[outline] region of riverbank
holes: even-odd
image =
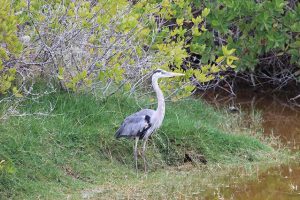
[[[220,179],[234,179],[244,175],[251,177],[257,170],[287,162],[290,156],[288,150],[273,148],[278,141],[274,138],[265,138],[259,128],[259,118],[254,115],[252,120],[253,126],[249,126],[249,121],[245,125],[240,114],[231,114],[221,110],[216,110],[199,100],[189,99],[177,102],[167,102],[166,115],[162,128],[154,136],[149,143],[147,155],[150,172],[146,176],[141,169],[138,178],[134,169],[132,149],[134,141],[114,139],[114,133],[124,118],[128,115],[140,109],[137,103],[132,99],[116,95],[105,100],[99,100],[89,95],[75,95],[63,93],[56,93],[42,98],[37,101],[27,101],[17,104],[13,103],[2,105],[1,109],[0,140],[0,160],[4,160],[1,165],[0,194],[2,198],[23,199],[60,199],[69,197],[77,199],[95,197],[111,197],[151,197],[160,193],[161,197],[187,195],[194,193],[199,195],[208,190],[216,190]],[[143,162],[139,162],[140,170]]]

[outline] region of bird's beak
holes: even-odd
[[[185,76],[185,74],[179,73],[170,72],[170,77],[181,76]]]

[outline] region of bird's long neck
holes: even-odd
[[[165,112],[165,103],[163,93],[161,89],[159,87],[158,82],[158,78],[154,77],[152,77],[152,85],[155,92],[156,92],[158,104],[157,109],[156,111],[158,115],[163,116],[164,116]]]

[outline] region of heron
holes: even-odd
[[[156,94],[157,98],[157,110],[147,109],[143,109],[125,118],[123,122],[120,127],[115,134],[116,139],[123,137],[133,139],[135,139],[134,152],[134,156],[136,171],[138,171],[138,166],[137,164],[138,162],[137,153],[139,139],[143,141],[142,150],[142,156],[144,164],[144,171],[147,172],[146,159],[145,155],[146,147],[147,142],[149,138],[162,124],[165,114],[165,102],[162,90],[159,88],[158,81],[159,78],[169,78],[177,76],[184,76],[185,74],[170,72],[160,69],[158,69],[153,72],[152,77],[152,86]]]

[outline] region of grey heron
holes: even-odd
[[[136,170],[138,170],[137,163],[137,155],[138,141],[143,139],[142,155],[144,163],[144,168],[145,172],[147,171],[145,154],[146,146],[149,136],[153,134],[162,124],[164,118],[165,112],[165,102],[162,90],[159,88],[158,81],[159,78],[163,78],[179,76],[183,76],[184,74],[165,71],[161,69],[158,69],[153,72],[152,79],[152,86],[155,92],[156,92],[157,100],[158,105],[156,110],[148,109],[143,109],[125,118],[125,119],[115,134],[116,139],[123,137],[135,139],[134,154],[135,164]]]

